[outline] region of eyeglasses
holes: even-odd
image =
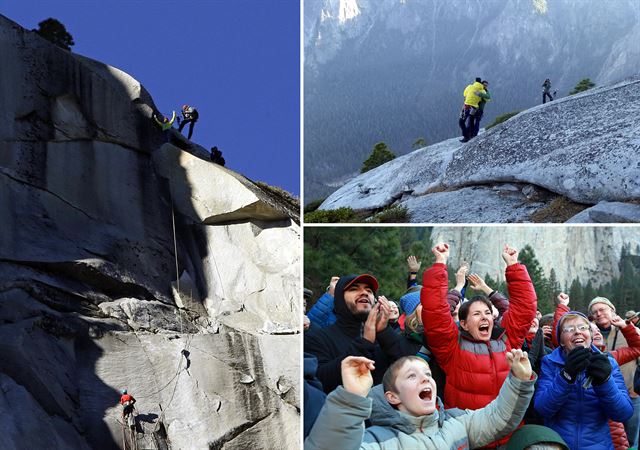
[[[577,326],[572,326],[574,325],[562,327],[562,331],[566,333],[574,333],[577,329],[577,331],[582,332],[589,330],[590,326],[586,324],[582,324]]]

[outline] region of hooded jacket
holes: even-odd
[[[463,93],[464,98],[464,104],[474,107],[474,108],[478,108],[481,97],[480,97],[474,93],[477,91],[482,93],[486,93],[483,85],[479,82],[474,82],[466,87]]]
[[[606,354],[612,367],[611,375],[606,382],[599,386],[583,387],[586,377],[585,371],[579,373],[574,383],[569,383],[560,373],[565,364],[565,356],[562,347],[558,347],[550,355],[544,356],[534,399],[534,407],[545,418],[545,426],[553,429],[564,439],[572,450],[595,450],[614,449],[608,423],[609,419],[620,422],[627,420],[634,412],[618,365],[610,354]],[[593,344],[590,349],[595,353],[601,353]]]
[[[389,326],[376,334],[376,342],[372,343],[362,337],[363,323],[367,319],[354,316],[349,310],[344,299],[344,287],[358,275],[348,275],[340,278],[336,285],[334,292],[334,309],[336,317],[336,322],[328,327],[311,329],[304,337],[304,351],[317,357],[318,361],[317,377],[322,383],[325,392],[329,393],[341,383],[341,361],[348,356],[363,356],[375,361],[376,369],[372,372],[374,383],[381,383],[386,368],[394,361],[400,357],[409,354],[415,354],[408,347],[410,343]]]
[[[521,420],[533,393],[535,380],[523,381],[513,376],[509,376],[504,383],[497,398],[484,408],[477,410],[446,410],[441,406],[432,414],[416,417],[401,412],[393,408],[385,399],[382,386],[374,387],[367,398],[351,393],[340,387],[329,395],[314,427],[304,444],[305,450],[335,449],[348,450],[370,450],[377,449],[392,450],[417,449],[432,450],[477,448],[513,431]],[[369,418],[372,426],[364,430],[364,421]]]

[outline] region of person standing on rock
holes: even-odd
[[[470,138],[477,136],[479,132],[480,126],[480,121],[481,121],[486,103],[491,100],[491,96],[488,90],[488,81],[484,80],[483,79],[482,83],[485,92],[475,91],[475,96],[476,94],[480,99],[476,113],[474,119],[474,125],[471,134]]]
[[[465,99],[459,120],[459,125],[463,134],[463,138],[459,142],[468,142],[473,137],[472,134],[475,127],[475,116],[477,112],[481,98],[475,93],[486,93],[481,82],[481,78],[476,78],[474,83],[471,84],[466,87],[463,93]]]
[[[136,401],[134,397],[129,394],[126,389],[122,389],[121,392],[120,404],[123,406],[122,415],[125,422],[129,423],[129,426],[132,426],[129,419],[133,417],[132,414],[134,409],[134,405]]]
[[[179,130],[181,132],[185,125],[189,122],[189,129],[187,138],[191,139],[193,131],[194,126],[197,121],[199,117],[199,114],[196,108],[186,104],[182,106],[182,113],[183,119],[180,121]]]
[[[551,83],[549,78],[547,78],[544,82],[542,86],[543,88],[543,104],[546,103],[546,99],[548,96],[549,101],[553,101],[553,98],[550,92],[551,87]]]
[[[163,116],[162,121],[158,119],[156,112],[152,116],[154,120],[161,128],[165,137],[165,143],[170,141],[170,130],[176,118],[176,114],[173,110],[171,120]]]

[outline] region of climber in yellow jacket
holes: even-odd
[[[154,113],[152,117],[157,124],[161,127],[163,132],[165,136],[165,142],[170,142],[170,133],[169,131],[172,127],[173,123],[176,118],[176,114],[173,110],[171,120],[163,116],[161,121],[159,120],[157,115]]]
[[[464,99],[464,103],[459,120],[459,125],[462,131],[463,137],[459,142],[468,142],[473,136],[472,130],[475,130],[475,115],[478,109],[481,98],[477,93],[486,94],[481,78],[476,78],[474,83],[471,84],[466,87],[463,93]]]

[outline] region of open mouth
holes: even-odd
[[[365,304],[370,305],[370,303],[369,299],[365,297],[366,298],[362,298],[358,299],[356,303],[359,304]]]
[[[583,338],[577,338],[571,341],[575,345],[583,345],[585,343],[585,339]]]
[[[420,399],[426,401],[431,401],[432,399],[432,391],[431,387],[427,387],[423,389],[419,394]]]
[[[488,333],[489,331],[489,325],[487,324],[483,324],[479,326],[479,331],[482,333]]]

